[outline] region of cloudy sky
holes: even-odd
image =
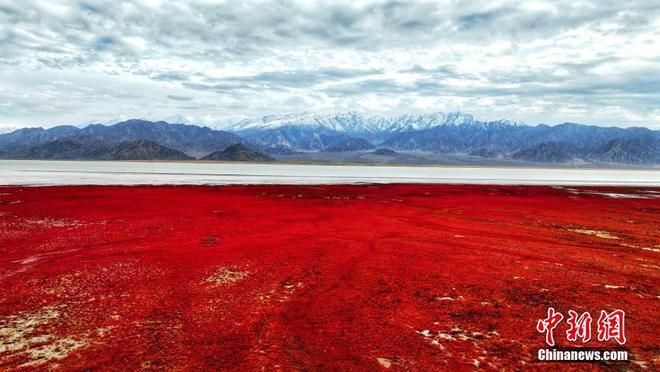
[[[163,118],[179,115],[205,123],[224,122],[243,116],[306,111],[323,113],[352,110],[385,114],[466,111],[484,119],[508,118],[533,124],[571,121],[608,125],[641,125],[660,129],[660,4],[659,0],[479,1],[342,1],[314,2],[282,0],[265,2],[192,0],[167,1],[149,0],[122,1],[0,0],[0,127],[45,126],[132,117]]]

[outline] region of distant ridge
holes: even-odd
[[[0,135],[0,156],[19,157],[28,155],[31,148],[41,145],[47,142],[68,137],[86,137],[88,142],[95,141],[99,143],[113,143],[146,140],[184,153],[192,157],[203,156],[212,152],[243,141],[241,137],[235,134],[194,125],[176,124],[170,124],[162,121],[154,122],[139,120],[128,120],[112,125],[91,124],[83,128],[72,126],[60,126],[48,129],[38,128],[26,128],[10,133]]]
[[[98,147],[85,153],[85,158],[99,157],[112,144],[140,141],[149,141],[165,148],[180,152],[191,158],[203,158],[215,152],[217,157],[229,146],[240,144],[252,151],[272,159],[351,161],[351,157],[339,154],[368,152],[378,148],[386,148],[397,152],[400,156],[393,157],[393,162],[403,159],[410,164],[420,159],[425,163],[442,161],[444,155],[450,156],[452,164],[483,162],[491,164],[495,161],[578,165],[583,164],[627,166],[660,166],[660,131],[637,127],[629,128],[607,127],[569,123],[552,126],[542,124],[533,126],[509,120],[481,121],[468,114],[460,113],[440,113],[420,115],[402,115],[390,117],[349,112],[330,115],[303,114],[262,116],[258,118],[239,120],[224,131],[191,124],[173,124],[163,121],[127,120],[111,125],[91,124],[84,127],[60,126],[48,129],[38,128],[25,128],[0,135],[0,158],[40,158],[44,156],[72,156],[86,146]],[[45,144],[57,148],[61,155],[47,155]],[[148,149],[142,147],[138,152],[140,157],[148,157]],[[152,149],[159,156],[180,156]],[[85,146],[75,138],[85,138]]]
[[[34,147],[29,150],[24,157],[34,159],[86,160],[187,160],[193,159],[182,152],[165,147],[151,141],[143,140],[114,143],[106,143],[87,137],[68,137],[60,139],[54,140]]]

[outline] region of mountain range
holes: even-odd
[[[451,156],[454,162],[476,163],[509,162],[515,163],[578,164],[641,166],[660,166],[660,132],[640,127],[624,128],[566,123],[552,126],[543,124],[533,126],[509,120],[481,121],[466,113],[438,113],[418,115],[410,114],[390,117],[352,112],[330,115],[310,114],[270,115],[236,121],[220,130],[196,125],[132,119],[109,125],[61,126],[50,128],[25,128],[0,135],[0,158],[76,159],[167,159],[178,160],[198,158],[219,159],[234,154],[237,161],[250,161],[323,159],[349,161],[353,159],[387,159],[393,163],[403,156],[407,162],[437,162],[440,156]],[[237,143],[242,146],[223,156],[222,151]],[[376,148],[380,149],[378,157],[371,155]]]
[[[180,151],[168,148],[160,145],[152,141],[144,140],[116,142],[107,142],[85,137],[66,137],[44,143],[30,148],[24,157],[32,159],[51,159],[74,160],[148,160],[152,159],[169,160],[192,160],[193,158]]]

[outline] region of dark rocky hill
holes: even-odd
[[[112,153],[113,160],[192,160],[193,158],[180,151],[168,148],[151,141],[141,140],[130,142],[124,142],[116,145]]]
[[[274,161],[274,159],[263,153],[251,149],[241,144],[236,144],[229,146],[223,150],[214,152],[202,158],[202,160],[230,161],[251,162],[269,162]]]

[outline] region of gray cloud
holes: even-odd
[[[606,124],[639,124],[660,127],[658,67],[660,63],[660,3],[654,0],[604,1],[483,1],[345,1],[311,3],[293,0],[232,2],[135,0],[120,2],[108,0],[72,0],[56,2],[0,0],[0,127],[48,122],[81,122],[120,115],[137,116],[147,113],[156,116],[184,115],[220,121],[224,115],[253,115],[286,111],[358,109],[385,112],[465,110],[489,118],[497,116],[532,122],[588,121],[601,120]],[[191,104],[170,106],[172,100]]]
[[[363,70],[331,68],[323,68],[315,70],[288,70],[259,73],[255,75],[224,77],[226,78],[206,78],[202,83],[184,83],[185,86],[194,89],[205,90],[209,90],[217,92],[229,93],[239,90],[250,90],[256,92],[265,90],[282,92],[288,89],[299,89],[304,88],[309,89],[322,83],[340,81],[357,78],[362,78],[374,75],[381,74],[383,70]]]
[[[194,98],[191,96],[183,96],[171,94],[170,94],[166,97],[172,100],[181,101],[190,101]]]

